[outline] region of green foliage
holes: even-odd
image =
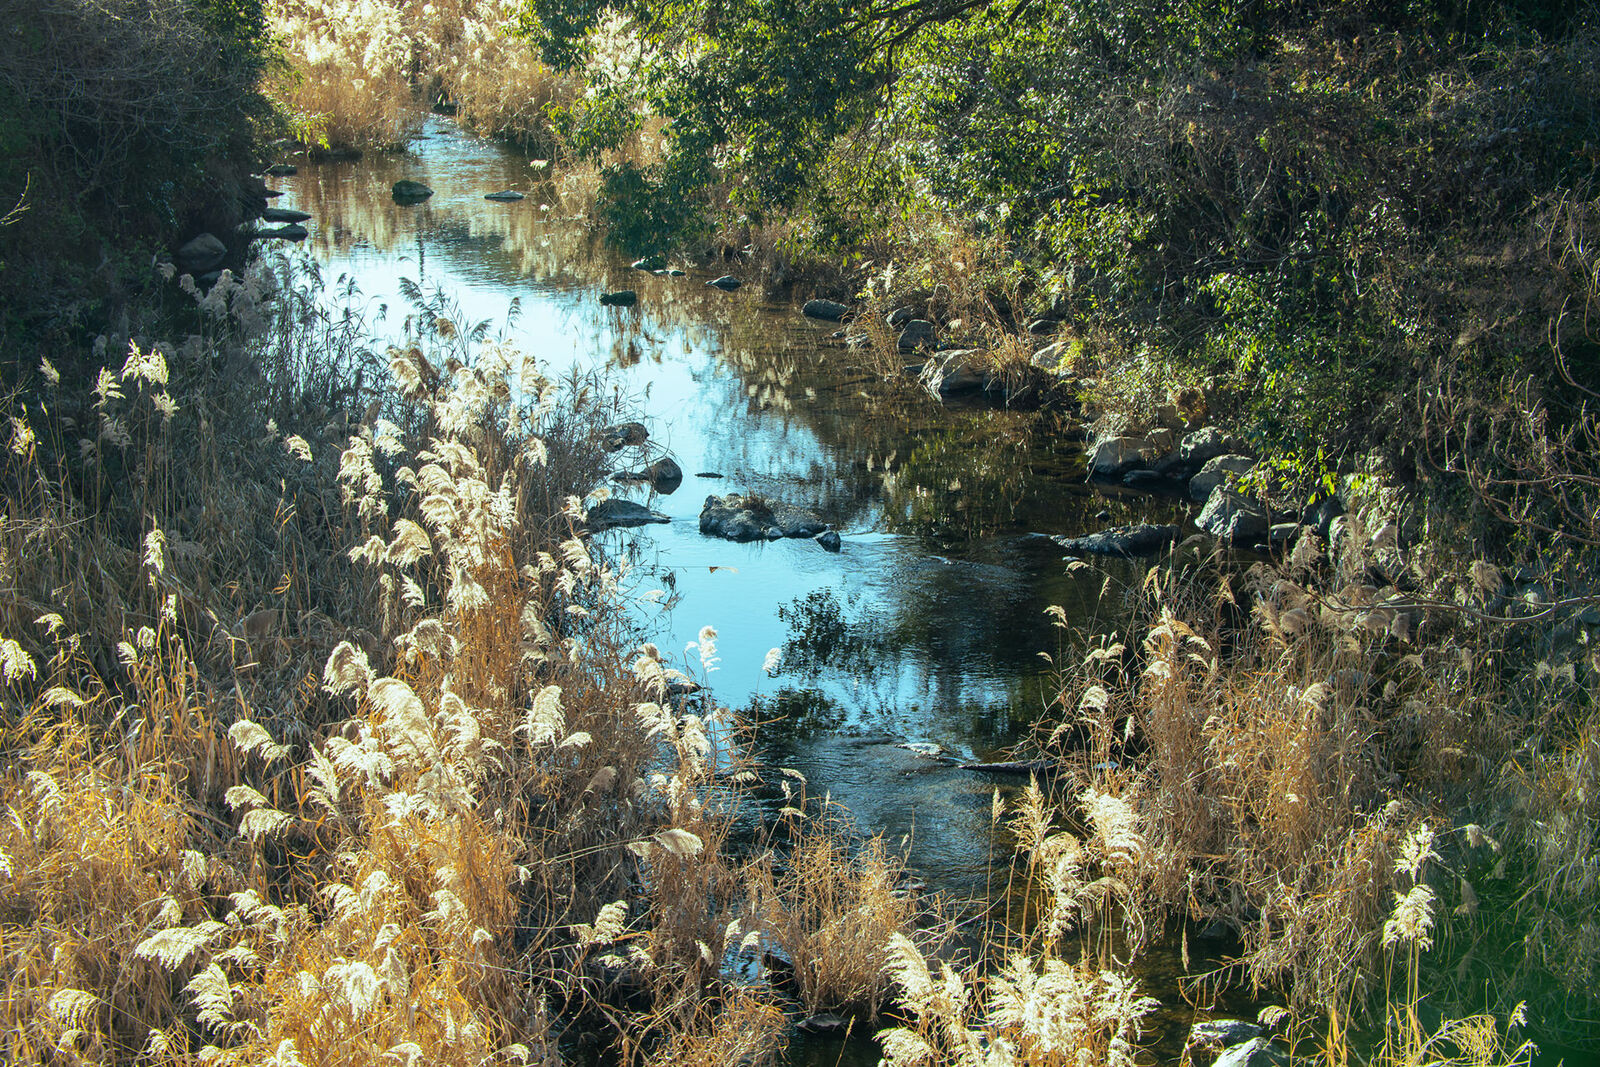
[[[660,5],[584,0],[529,0],[521,28],[551,64],[566,68],[584,61],[612,19],[634,19],[629,30],[643,38],[649,50],[627,85],[632,102],[667,120],[664,167],[672,175],[693,176],[705,190],[720,184],[729,205],[754,217],[793,207],[812,185],[835,139],[868,119],[893,72],[879,36],[884,26],[846,0],[741,0]],[[555,116],[580,153],[591,154],[615,147],[617,90],[606,73],[586,107],[596,116],[574,113]]]
[[[601,196],[606,226],[606,240],[630,256],[652,254],[706,230],[703,200],[693,191],[675,187],[659,166],[641,167],[629,161],[606,166],[602,172]]]
[[[629,137],[638,131],[641,121],[625,92],[614,84],[602,83],[595,86],[582,98],[568,105],[552,104],[546,108],[546,115],[553,131],[569,151],[579,158],[599,158],[606,153],[621,149]]]
[[[894,239],[915,260],[918,219],[947,219],[1003,255],[990,284],[1057,301],[1077,333],[1111,336],[1120,350],[1156,353],[1180,380],[1209,380],[1228,401],[1217,414],[1311,475],[1373,444],[1413,448],[1415,432],[1397,417],[1438,363],[1468,354],[1486,382],[1517,371],[1547,376],[1546,328],[1575,285],[1537,248],[1539,212],[1593,180],[1600,155],[1600,33],[1590,4],[1439,0],[1348,0],[1323,6],[1280,0],[1020,0],[917,0],[893,10],[839,0],[528,0],[526,28],[552,62],[581,63],[623,26],[644,41],[643,59],[589,105],[597,117],[572,124],[571,142],[593,155],[613,149],[627,124],[615,115],[653,113],[665,122],[660,166],[608,170],[609,213],[652,248],[717,218],[746,225],[783,217],[788,243],[845,261]],[[1464,322],[1472,326],[1473,347],[1460,348]]]

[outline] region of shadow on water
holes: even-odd
[[[688,274],[673,278],[636,271],[600,248],[583,220],[570,217],[580,199],[515,152],[474,140],[435,120],[410,154],[310,165],[281,182],[289,205],[313,214],[308,250],[330,278],[344,275],[399,330],[406,278],[450,295],[468,322],[503,322],[516,302],[508,339],[552,369],[601,372],[651,430],[647,444],[618,454],[622,470],[670,453],[687,473],[681,488],[666,496],[616,484],[613,493],[647,501],[671,523],[601,535],[610,555],[633,562],[632,589],[674,606],[639,619],[648,636],[672,654],[707,625],[717,628],[721,667],[708,679],[720,702],[750,709],[766,756],[805,773],[813,790],[849,807],[861,829],[907,843],[911,862],[930,886],[964,895],[982,889],[990,868],[992,779],[952,763],[994,757],[1025,736],[1054,694],[1043,653],[1061,653],[1062,632],[1051,626],[1044,609],[1060,604],[1083,634],[1113,630],[1125,619],[1144,574],[1143,563],[1107,560],[1069,574],[1051,533],[1080,534],[1115,521],[1178,521],[1179,504],[1095,489],[1084,483],[1081,446],[1068,425],[1052,413],[938,404],[910,383],[882,381],[829,336],[837,329],[767,301],[753,284],[729,294],[704,284],[730,267],[673,262]],[[702,536],[697,521],[705,496],[738,490],[813,509],[844,535],[843,551],[831,554],[809,540],[737,544]],[[796,1048],[796,1063],[855,1063],[877,1058],[869,1042],[841,1047],[820,1037]],[[424,181],[436,194],[422,205],[396,205],[389,190],[400,177]],[[637,308],[602,307],[600,292],[635,288]],[[484,195],[507,188],[526,194],[516,203],[486,202]],[[771,648],[782,654],[773,677],[762,668]]]

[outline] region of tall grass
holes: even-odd
[[[1499,593],[1499,574],[1485,564],[1397,546],[1395,496],[1376,493],[1342,524],[1331,554],[1309,529],[1278,562],[1239,569],[1178,558],[1149,572],[1150,619],[1139,638],[1103,642],[1065,670],[1054,726],[1044,744],[1056,747],[1082,822],[1095,827],[1102,797],[1116,796],[1141,844],[1136,862],[1118,870],[1111,919],[1130,949],[1165,930],[1184,946],[1203,929],[1232,931],[1240,945],[1230,968],[1195,982],[1197,997],[1241,978],[1260,991],[1280,991],[1296,1010],[1324,1015],[1323,1050],[1334,1063],[1355,1055],[1344,1033],[1354,1022],[1382,1020],[1376,1063],[1525,1062],[1532,1053],[1495,1026],[1496,1013],[1561,1042],[1591,1042],[1597,957],[1576,930],[1595,903],[1585,839],[1594,824],[1585,787],[1595,717],[1577,679],[1591,669],[1576,620],[1545,628],[1490,622],[1472,607]],[[1024,850],[1035,855],[1044,837],[1034,834]]]
[[[193,296],[188,340],[104,340],[108,363],[88,396],[69,396],[48,363],[12,405],[0,558],[5,577],[0,858],[0,950],[8,977],[0,1007],[7,1061],[306,1063],[555,1061],[558,1030],[585,1030],[628,1061],[695,1062],[728,1055],[762,1063],[781,1044],[782,1014],[768,991],[738,988],[728,962],[781,928],[802,937],[850,917],[787,902],[796,887],[772,878],[770,861],[727,848],[745,783],[742,733],[723,709],[668,704],[669,663],[635,638],[613,567],[574,531],[583,496],[604,477],[599,429],[615,415],[584,382],[551,382],[536,362],[448,316],[445,302],[418,298],[408,339],[379,355],[350,317],[318,312],[314,295],[283,270],[258,269]],[[904,913],[890,910],[870,939],[877,945]],[[882,889],[871,871],[850,904]]]
[[[440,103],[451,103],[469,126],[481,133],[548,147],[545,105],[574,96],[577,87],[540,64],[526,44],[511,34],[519,16],[519,5],[505,0],[475,5],[452,0],[277,0],[273,6],[273,25],[284,42],[288,66],[274,81],[272,90],[303,141],[313,146],[394,148],[404,144],[415,131],[422,109]]]

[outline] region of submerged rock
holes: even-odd
[[[807,301],[802,308],[802,314],[808,317],[831,321],[840,321],[849,310],[848,306],[834,301],[818,298]]]
[[[613,480],[620,482],[647,483],[656,491],[668,496],[681,486],[685,474],[678,463],[670,457],[663,457],[639,471],[623,472],[613,475]]]
[[[613,498],[601,502],[590,508],[585,515],[585,524],[593,533],[616,527],[634,527],[649,524],[665,524],[670,522],[668,516],[651,510],[636,502]]]
[[[602,292],[599,298],[600,304],[605,306],[628,307],[634,306],[637,302],[637,291],[629,289],[610,292]]]
[[[297,174],[298,170],[294,164],[280,163],[267,167],[263,173],[270,176],[291,176]]]
[[[1179,527],[1175,525],[1159,525],[1143,523],[1112,528],[1077,538],[1068,538],[1055,534],[1050,538],[1067,551],[1127,557],[1153,554],[1178,540]]]
[[[295,223],[271,227],[265,227],[254,230],[251,236],[258,239],[282,239],[296,241],[306,239],[309,235],[309,231],[303,226]]]
[[[1042,777],[1052,776],[1060,767],[1054,760],[1014,760],[1010,761],[968,762],[959,764],[959,769],[992,774],[1037,776]]]
[[[699,520],[700,531],[705,534],[739,542],[816,536],[827,530],[827,523],[813,512],[786,505],[770,503],[755,495],[730,494],[724,497],[713,495],[706,498]]]
[[[644,257],[635,261],[630,265],[634,269],[648,272],[652,272],[666,268],[666,257],[658,254]]]
[[[311,219],[311,214],[297,209],[276,207],[267,207],[261,212],[260,217],[263,221],[277,223],[302,223]]]
[[[1170,478],[1156,470],[1140,469],[1133,469],[1126,473],[1122,479],[1123,484],[1133,489],[1145,492],[1154,492],[1167,491],[1174,488],[1174,483]]]
[[[830,1013],[823,1013],[811,1016],[796,1023],[796,1028],[805,1032],[823,1034],[844,1034],[849,1027],[848,1020],[838,1015]]]
[[[403,179],[394,183],[392,190],[392,198],[399,203],[416,203],[424,200],[434,195],[434,190],[420,182],[407,179]]]
[[[743,285],[743,281],[736,277],[729,275],[724,275],[708,282],[708,287],[715,287],[725,291],[733,291],[738,289]]]
[[[485,200],[500,202],[514,202],[523,200],[526,194],[512,190],[505,190],[484,195]]]

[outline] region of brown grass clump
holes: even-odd
[[[913,929],[920,911],[915,894],[907,887],[903,863],[889,852],[882,838],[873,838],[857,851],[846,845],[848,831],[828,804],[807,816],[803,797],[796,795],[783,819],[794,835],[780,865],[768,858],[757,886],[757,910],[766,942],[791,965],[799,999],[808,1012],[843,1009],[876,1017],[889,992],[886,974],[891,936]],[[923,947],[931,947],[937,938],[919,935]]]
[[[1583,643],[1569,625],[1547,634],[1481,619],[1491,568],[1481,561],[1453,571],[1442,554],[1400,547],[1397,522],[1379,520],[1393,497],[1373,492],[1358,511],[1338,521],[1331,556],[1310,530],[1278,561],[1239,573],[1202,566],[1150,572],[1153,616],[1139,643],[1104,640],[1065,672],[1058,726],[1049,734],[1089,821],[1101,794],[1119,798],[1142,845],[1138,863],[1118,872],[1114,908],[1106,913],[1135,950],[1146,931],[1172,930],[1183,942],[1205,925],[1238,934],[1236,967],[1257,990],[1283,990],[1294,1005],[1329,1012],[1331,1057],[1349,1020],[1380,1004],[1386,1027],[1380,1062],[1523,1062],[1530,1052],[1499,1032],[1493,1016],[1526,1018],[1518,1004],[1534,989],[1561,989],[1562,1006],[1538,1013],[1540,1032],[1581,1042],[1595,960],[1573,920],[1592,906],[1589,797],[1593,717],[1580,698]],[[1199,996],[1230,977],[1221,971],[1197,983]],[[1037,857],[1046,834],[1025,835],[1025,853]],[[1528,748],[1535,731],[1563,741]],[[1205,598],[1195,576],[1217,590]]]

